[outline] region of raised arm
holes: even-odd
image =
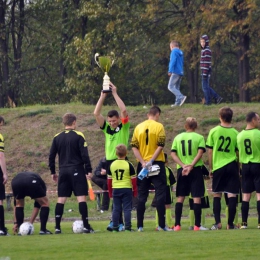
[[[123,101],[122,100],[119,96],[117,92],[117,88],[110,82],[110,86],[112,91],[112,94],[120,110],[121,116],[121,118],[126,118],[128,115],[126,109],[126,107]]]
[[[102,116],[101,111],[103,104],[107,94],[102,92],[101,93],[100,97],[97,103],[94,111],[94,115],[97,123],[100,127],[103,127],[105,120],[106,119]]]

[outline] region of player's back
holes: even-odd
[[[213,149],[213,170],[220,168],[229,163],[236,160],[237,158],[236,151],[237,153],[237,136],[238,132],[235,128],[231,127],[224,127],[219,125],[210,130],[207,140],[206,145],[208,148]]]
[[[132,146],[134,146],[138,148],[144,160],[150,160],[155,151],[158,147],[158,146],[162,146],[163,147],[165,143],[165,132],[164,128],[162,124],[154,120],[147,120],[137,125],[134,131],[133,137],[131,142]],[[164,156],[162,151],[159,156],[157,158],[158,161],[164,161]]]
[[[260,163],[260,132],[259,130],[254,128],[254,129],[243,130],[238,134],[237,138],[237,142],[239,153],[239,158],[241,163],[246,163],[250,162],[255,163]]]

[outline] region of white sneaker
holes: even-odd
[[[187,97],[188,96],[184,96],[179,106],[182,106],[185,101]]]
[[[144,232],[143,227],[139,227],[137,231],[139,232],[143,232],[143,230]]]
[[[171,105],[171,107],[175,107],[180,106],[178,104],[175,104]]]
[[[209,230],[210,229],[203,226],[200,226],[200,230],[203,231]]]

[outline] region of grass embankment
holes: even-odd
[[[40,106],[22,107],[11,109],[0,109],[0,114],[5,118],[6,123],[1,132],[5,138],[5,152],[9,179],[6,190],[11,191],[10,186],[11,180],[18,172],[25,171],[33,171],[39,173],[45,181],[47,185],[51,202],[51,213],[50,217],[53,217],[53,212],[56,196],[56,186],[51,179],[48,167],[48,156],[53,136],[63,129],[61,118],[64,113],[69,112],[74,112],[77,116],[78,130],[83,132],[86,138],[93,168],[97,165],[99,160],[104,154],[104,137],[95,121],[93,114],[94,106],[75,103],[71,104]],[[164,105],[160,106],[162,110],[160,121],[165,127],[167,139],[164,151],[169,155],[173,138],[179,133],[184,131],[184,124],[186,117],[191,116],[197,118],[199,126],[197,132],[201,134],[206,138],[210,129],[218,124],[218,109],[226,104],[204,107],[200,104],[195,105],[191,104],[184,104],[182,107],[172,108],[168,105]],[[242,130],[245,125],[245,117],[246,113],[252,110],[257,112],[260,108],[260,103],[240,104],[229,104],[234,112],[234,126],[238,131]],[[141,105],[136,107],[127,107],[131,124],[130,133],[131,138],[134,127],[139,123],[146,119],[146,115],[149,107],[144,109]],[[65,211],[74,207],[73,212],[69,213],[65,213],[64,217],[77,216],[77,205],[75,205],[75,198],[71,198],[71,203],[66,206]],[[91,217],[96,217],[96,206],[95,202],[89,203]],[[104,106],[101,114],[106,115],[107,111],[111,109],[118,109],[114,106]],[[136,163],[130,146],[128,156],[135,165]],[[170,157],[170,165],[175,171],[175,165]],[[110,213],[101,215],[100,218],[109,218]],[[12,218],[11,212],[6,215],[7,220]],[[210,208],[206,213],[209,215],[213,212]],[[207,166],[207,156],[205,153],[204,160]],[[251,205],[255,213],[255,202]],[[207,187],[211,186],[210,181],[207,181]],[[188,214],[185,209],[184,215]]]

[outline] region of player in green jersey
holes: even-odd
[[[126,160],[127,148],[125,145],[121,144],[116,147],[116,152],[118,159],[113,162],[110,166],[108,173],[108,185],[109,195],[111,199],[113,196],[113,211],[112,216],[113,228],[113,232],[119,232],[119,218],[123,208],[124,213],[125,223],[125,231],[132,231],[131,219],[132,199],[132,195],[137,196],[136,173],[134,167],[130,162]]]
[[[183,204],[185,197],[191,193],[194,202],[193,206],[195,219],[194,231],[203,230],[209,230],[201,225],[201,199],[204,195],[204,183],[202,170],[203,162],[201,158],[204,152],[206,151],[205,146],[205,141],[203,136],[195,132],[197,126],[197,122],[195,118],[189,117],[186,119],[185,126],[186,132],[180,134],[175,137],[173,141],[171,151],[171,155],[173,159],[177,164],[177,184],[176,191],[177,201],[175,205],[175,224],[174,231],[178,231],[181,230],[181,219]]]
[[[117,159],[116,152],[116,147],[119,143],[128,146],[129,136],[129,132],[130,124],[128,118],[128,114],[124,103],[117,93],[117,87],[110,82],[110,87],[114,98],[120,110],[120,116],[117,110],[110,110],[107,114],[107,121],[101,113],[102,106],[108,94],[108,93],[101,92],[101,94],[94,111],[94,115],[98,124],[103,132],[105,136],[105,147],[106,167],[106,171],[108,171],[110,166],[113,161]],[[120,226],[120,230],[124,230],[122,215],[120,219],[121,224]],[[107,230],[112,231],[112,220],[108,226]]]
[[[208,148],[209,170],[213,178],[212,185],[213,197],[213,211],[215,219],[215,223],[211,228],[211,230],[216,230],[222,228],[220,213],[221,213],[221,201],[222,193],[227,193],[229,198],[228,209],[229,213],[227,229],[233,229],[237,228],[234,224],[234,220],[236,213],[236,206],[237,202],[236,195],[239,194],[239,188],[240,184],[239,179],[238,154],[237,147],[237,130],[232,127],[231,123],[233,115],[232,109],[228,107],[224,107],[219,110],[220,125],[210,130],[206,143],[206,147]]]
[[[249,203],[251,196],[252,192],[256,191],[257,204],[258,218],[258,229],[260,229],[260,132],[258,128],[260,124],[260,119],[258,114],[254,112],[247,113],[246,120],[247,124],[246,129],[240,132],[237,137],[237,141],[239,152],[239,159],[242,166],[242,196],[243,196],[241,209],[242,215],[242,222],[241,229],[246,229],[249,209]]]

